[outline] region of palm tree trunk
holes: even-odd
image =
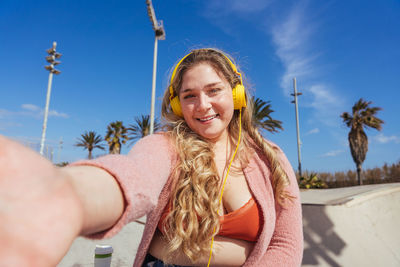
[[[115,143],[111,143],[109,146],[109,154],[115,154],[115,148],[116,144]]]
[[[118,146],[116,148],[116,153],[114,154],[120,154],[121,150],[121,144],[122,143],[118,142]]]
[[[120,154],[121,148],[121,143],[117,142],[119,143],[113,143],[113,144],[110,148],[110,154]]]
[[[358,183],[359,185],[363,185],[362,179],[361,176],[361,171],[362,167],[361,169],[361,164],[357,164],[357,171]]]
[[[89,150],[88,159],[92,159],[92,150]]]

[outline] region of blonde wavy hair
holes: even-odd
[[[174,179],[170,205],[171,209],[163,224],[163,229],[169,244],[167,258],[163,259],[167,264],[172,259],[174,252],[180,249],[192,262],[196,262],[200,257],[208,254],[214,227],[216,235],[219,230],[219,199],[222,177],[219,177],[216,164],[214,160],[213,144],[208,141],[190,129],[183,118],[174,114],[170,105],[170,93],[168,88],[164,95],[162,105],[162,116],[166,122],[166,128],[175,144],[180,159],[173,174]],[[270,167],[275,198],[280,205],[285,205],[285,199],[293,198],[285,192],[285,187],[289,185],[289,180],[287,175],[283,170],[278,161],[275,148],[266,142],[253,124],[252,119],[253,108],[247,90],[246,92],[247,107],[242,109],[242,141],[239,145],[237,157],[235,161],[236,171],[241,171],[247,165],[252,154],[257,150],[262,151],[266,158]],[[232,88],[239,83],[240,79],[227,60],[225,53],[216,49],[205,48],[193,50],[181,63],[177,68],[174,78],[169,86],[173,86],[175,95],[179,96],[179,91],[181,87],[184,73],[189,69],[200,63],[207,63],[223,78],[229,83]],[[232,148],[237,145],[239,129],[239,111],[235,109],[233,117],[228,127],[228,131]]]

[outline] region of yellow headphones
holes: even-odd
[[[228,57],[220,52],[217,52],[222,54],[230,65],[232,69],[240,78],[240,83],[235,86],[232,90],[233,99],[234,105],[234,110],[239,110],[242,108],[246,107],[245,89],[243,85],[242,76],[240,72],[238,72],[236,67]],[[170,92],[170,103],[173,113],[180,117],[183,117],[183,115],[179,98],[174,92],[174,87],[173,89],[172,83],[175,77],[177,69],[185,58],[186,58],[194,52],[190,52],[190,53],[186,55],[178,62],[173,71],[171,77],[169,90]]]

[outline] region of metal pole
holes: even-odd
[[[152,24],[153,29],[155,33],[154,55],[153,60],[153,69],[152,90],[151,106],[150,119],[150,134],[153,134],[154,130],[154,118],[155,94],[156,80],[157,58],[157,50],[158,40],[164,40],[165,38],[165,32],[162,21],[157,21],[154,9],[151,0],[146,0],[147,9],[148,15]]]
[[[158,39],[159,38],[155,37],[154,49],[153,66],[152,88],[151,104],[150,121],[150,134],[153,134],[154,130],[154,123],[155,97],[156,78],[157,60],[157,51]]]
[[[40,153],[43,157],[43,152],[44,148],[45,138],[47,125],[47,121],[49,106],[51,90],[52,80],[53,74],[54,73],[50,72],[49,76],[47,92],[46,101],[46,103],[44,115],[44,120],[43,124],[41,141],[40,146]]]
[[[59,146],[57,154],[57,162],[60,163],[60,155],[62,147],[63,141],[62,140],[62,136],[60,139]]]
[[[47,126],[47,122],[49,107],[50,98],[53,73],[56,74],[60,74],[59,70],[54,69],[54,66],[59,64],[62,62],[54,60],[61,57],[61,54],[56,52],[56,48],[57,44],[56,42],[53,42],[53,47],[47,50],[48,56],[46,56],[46,61],[50,63],[50,65],[46,66],[45,65],[45,69],[49,71],[49,76],[47,92],[45,109],[44,116],[43,126],[42,131],[42,135],[40,145],[40,154],[43,156],[44,147],[46,131]]]
[[[301,163],[301,154],[300,147],[301,143],[300,139],[299,124],[298,109],[298,105],[297,96],[299,95],[297,92],[296,78],[293,79],[294,91],[294,101],[295,105],[296,123],[297,140],[298,156],[298,169],[300,177],[302,176]]]

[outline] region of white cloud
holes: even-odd
[[[20,112],[21,115],[25,115],[37,117],[43,117],[44,113],[44,109],[40,108],[40,107],[33,104],[23,104],[22,103],[21,108],[28,111],[28,113],[24,112]],[[48,112],[48,116],[50,117],[54,117],[69,118],[69,115],[65,113],[59,112],[55,110],[49,110]]]
[[[247,1],[240,0],[212,0],[210,1],[204,1],[204,7],[201,13],[205,17],[209,20],[209,22],[215,25],[228,35],[234,37],[239,38],[237,31],[237,26],[235,22],[238,20],[252,20],[263,11],[267,9],[269,5],[276,0],[245,0]]]
[[[316,134],[320,132],[319,128],[315,128],[310,130],[304,135],[308,136],[306,135]]]
[[[5,130],[9,128],[20,127],[24,126],[23,125],[23,124],[15,122],[1,122],[0,120],[0,130]],[[1,113],[1,109],[0,111]]]
[[[273,25],[271,29],[272,38],[276,48],[276,54],[281,61],[285,70],[281,78],[280,85],[285,95],[289,97],[293,90],[293,78],[296,77],[298,82],[303,85],[298,89],[304,94],[300,99],[300,103],[304,106],[312,107],[316,111],[312,114],[317,120],[329,126],[336,125],[339,119],[339,115],[343,107],[343,103],[330,86],[321,81],[318,77],[322,75],[321,70],[321,66],[315,61],[319,57],[319,53],[312,45],[312,38],[316,31],[318,23],[307,19],[309,15],[304,1],[292,8],[288,15],[278,22]]]
[[[316,108],[320,107],[318,106],[334,105],[337,103],[338,99],[337,97],[333,95],[325,85],[321,84],[316,84],[312,86],[311,86],[309,90],[313,95],[314,97],[313,101],[311,105]]]
[[[330,151],[320,156],[323,157],[334,157],[344,152],[344,150],[332,150],[334,151]]]
[[[10,111],[4,109],[0,109],[0,118],[3,118],[10,115]]]
[[[23,109],[31,111],[40,111],[40,107],[37,106],[32,104],[22,104],[21,107]]]
[[[49,110],[48,116],[49,114],[49,116],[58,117],[65,118],[69,118],[69,115],[65,113],[59,112],[55,110]]]
[[[252,13],[259,12],[263,10],[269,6],[273,1],[263,0],[245,0],[247,1],[239,0],[215,0],[211,1],[208,1],[206,7],[206,11],[204,15],[212,17],[215,17],[223,15],[228,15],[233,12],[244,13]]]
[[[313,115],[318,121],[322,122],[326,125],[331,126],[337,126],[340,121],[340,116],[341,112],[345,109],[343,101],[340,101],[339,97],[334,94],[325,84],[316,84],[311,86],[308,90],[312,96],[310,102],[304,106],[311,106],[315,111]]]
[[[11,138],[19,142],[26,144],[35,144],[39,145],[41,140],[41,137],[16,136],[12,137]],[[53,145],[59,145],[61,140],[57,140],[46,138],[46,144]]]
[[[24,116],[33,117],[37,119],[42,119],[44,114],[44,110],[41,108],[33,104],[22,104],[21,106],[21,110],[17,111],[13,111],[2,109],[0,109],[0,118],[4,119],[7,118],[18,116]],[[48,116],[51,117],[69,118],[69,115],[65,113],[54,110],[49,110]]]
[[[390,142],[399,143],[400,143],[400,137],[392,135],[393,136],[385,136],[384,134],[380,133],[374,137],[374,140],[378,142],[378,143],[385,144]]]
[[[281,76],[281,87],[284,91],[285,95],[289,95],[293,87],[293,77],[301,78],[311,74],[314,70],[311,62],[316,58],[315,54],[306,53],[309,45],[308,42],[314,30],[310,24],[306,24],[305,19],[306,15],[305,7],[301,5],[296,5],[287,16],[283,16],[282,20],[275,23],[271,28],[272,40],[276,48],[276,54],[283,64],[286,72]]]

